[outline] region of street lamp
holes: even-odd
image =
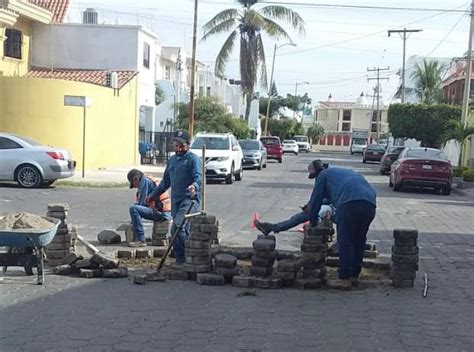
[[[271,100],[270,91],[272,87],[273,82],[274,68],[275,62],[276,50],[285,46],[291,46],[295,47],[296,45],[295,43],[291,42],[287,43],[285,43],[281,45],[277,46],[277,44],[274,45],[274,50],[272,64],[271,74],[269,86],[268,91],[268,95],[267,110],[266,115],[265,126],[264,135],[267,136],[268,134],[268,124],[270,108],[270,104]]]
[[[307,81],[302,81],[304,82],[295,82],[295,97],[296,99],[298,89],[298,85],[308,85],[311,83]],[[296,119],[296,111],[294,111],[294,115],[293,118]]]

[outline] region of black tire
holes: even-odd
[[[386,173],[386,171],[384,169],[380,168],[379,171],[380,175],[385,175]]]
[[[49,181],[43,181],[41,184],[42,187],[48,187],[52,185],[56,180],[51,180]]]
[[[225,179],[226,184],[232,184],[233,182],[234,170],[234,166],[232,163],[231,170],[230,174],[226,176],[226,181]]]
[[[269,159],[265,159],[265,164],[263,164],[263,168],[267,168],[267,160]]]
[[[27,188],[36,188],[40,186],[42,181],[42,176],[38,169],[34,166],[30,164],[24,164],[19,166],[15,172],[15,179],[18,184],[22,187]]]
[[[445,195],[449,195],[451,194],[451,190],[452,190],[451,186],[446,186],[442,188],[442,194]]]
[[[296,157],[298,154],[297,152],[294,153]]]
[[[355,154],[351,151],[350,154],[353,155]]]
[[[241,164],[241,168],[240,169],[235,175],[235,180],[237,181],[241,181],[243,177],[243,164]]]
[[[279,160],[278,158],[278,163],[283,163],[281,162],[283,161],[281,157]]]
[[[366,163],[366,160],[364,159],[361,161],[364,163]]]
[[[402,187],[401,183],[395,183],[393,186],[393,190],[396,192],[400,192],[402,188]]]
[[[264,160],[260,159],[259,164],[257,167],[257,170],[262,170],[262,167],[263,161]]]
[[[392,188],[393,187],[393,183],[391,179],[391,176],[389,179],[389,187]]]

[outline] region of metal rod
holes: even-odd
[[[202,147],[202,187],[201,204],[201,208],[202,212],[205,212],[205,200],[206,180],[206,147],[204,144]]]
[[[195,92],[195,81],[196,61],[196,57],[197,35],[197,26],[198,4],[198,0],[195,0],[194,12],[193,35],[192,59],[191,76],[190,102],[189,111],[189,124],[188,128],[190,136],[193,136],[194,112],[195,104],[195,98],[194,100]]]
[[[270,110],[271,98],[271,91],[273,83],[274,68],[275,62],[275,58],[277,47],[275,43],[274,49],[273,56],[271,73],[269,86],[268,95],[267,107],[265,125],[264,136],[268,136],[268,123]]]
[[[428,276],[426,272],[424,275],[424,283],[423,298],[426,298],[427,297],[428,289]]]
[[[82,144],[83,142],[82,159],[82,178],[86,177],[85,176],[85,160],[86,140],[86,108],[87,110],[85,99],[84,97],[83,117],[83,139]]]

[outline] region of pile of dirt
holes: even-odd
[[[0,219],[0,231],[8,231],[22,229],[29,229],[37,231],[44,230],[49,230],[53,227],[54,223],[49,221],[43,217],[38,215],[33,214],[24,212],[18,213],[10,213],[1,218]]]

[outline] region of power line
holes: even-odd
[[[439,46],[445,42],[447,42],[446,40],[449,36],[454,30],[465,16],[464,14],[463,14],[450,30],[447,33],[441,40],[430,52],[430,53],[425,56],[426,57],[430,56],[431,54],[437,50]]]

